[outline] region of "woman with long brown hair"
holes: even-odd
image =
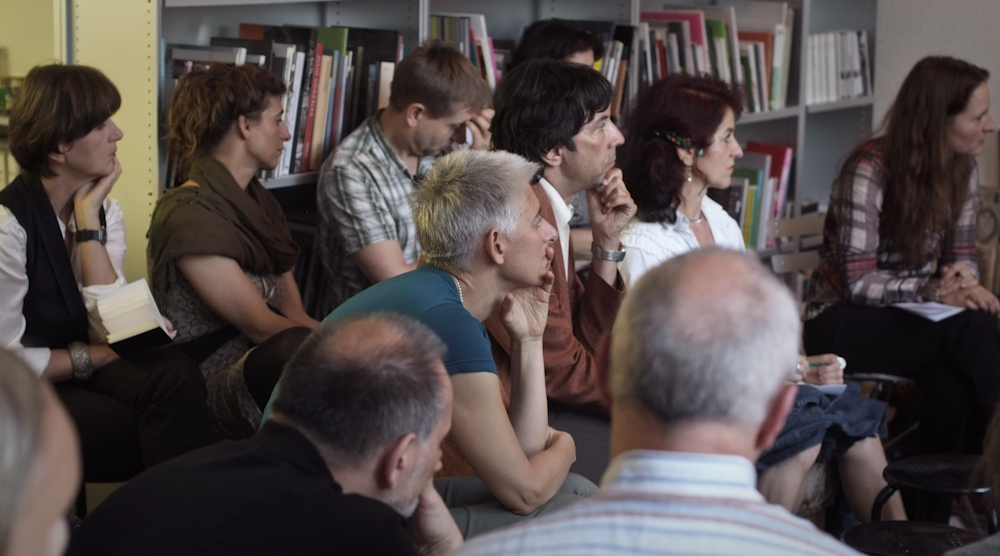
[[[917,63],[907,76],[876,137],[861,143],[848,157],[832,187],[819,268],[813,274],[806,316],[804,341],[807,353],[836,352],[845,356],[856,371],[889,373],[916,378],[921,389],[923,416],[918,432],[917,451],[924,454],[976,450],[1000,389],[1000,341],[996,320],[1000,303],[993,293],[979,285],[975,246],[976,192],[979,175],[974,156],[981,152],[986,135],[996,129],[989,111],[988,71],[950,57],[927,57]],[[894,303],[931,301],[968,309],[937,323],[893,307]]]
[[[201,364],[217,429],[226,438],[250,437],[260,423],[262,409],[288,357],[317,322],[305,313],[292,271],[299,255],[279,203],[255,178],[256,171],[276,167],[289,132],[282,119],[281,97],[285,86],[269,72],[256,66],[216,66],[191,72],[180,80],[169,115],[170,141],[188,182],[167,192],[155,207],[149,232],[148,265],[156,300],[177,329],[180,350]]]

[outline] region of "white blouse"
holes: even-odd
[[[624,260],[619,263],[619,271],[627,287],[631,287],[649,270],[671,258],[701,247],[690,227],[690,220],[684,215],[677,211],[676,223],[672,224],[643,222],[633,217],[621,233],[621,243],[627,248]],[[745,251],[743,234],[735,220],[715,201],[706,196],[702,200],[701,210],[707,220],[717,246],[741,251]]]
[[[0,205],[0,345],[23,358],[38,375],[42,374],[50,358],[50,349],[25,347],[20,344],[26,329],[26,322],[22,313],[24,300],[29,286],[26,270],[26,251],[27,233],[7,207]],[[96,308],[97,297],[109,289],[125,285],[123,267],[126,248],[125,241],[125,227],[120,204],[108,197],[104,202],[107,236],[106,248],[117,278],[113,284],[83,287],[81,281],[82,272],[78,246],[74,244],[71,261],[77,283],[87,310],[91,341],[104,341],[104,334]],[[60,219],[56,218],[61,233],[65,236],[68,228]],[[70,233],[76,233],[75,220],[71,220],[68,227]]]

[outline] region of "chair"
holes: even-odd
[[[807,216],[772,220],[768,224],[768,236],[775,238],[784,238],[788,240],[799,240],[802,236],[817,235],[822,233],[825,220],[825,214],[812,214]],[[819,263],[819,251],[809,250],[790,253],[777,253],[770,258],[773,271],[780,274],[814,269]]]
[[[981,534],[940,524],[911,521],[890,521],[860,524],[848,529],[842,534],[841,539],[847,545],[866,554],[880,556],[938,556],[949,550],[970,544],[985,538]]]
[[[996,512],[989,497],[990,487],[986,478],[976,472],[979,457],[965,454],[937,454],[904,458],[890,463],[882,472],[887,484],[876,498],[872,509],[871,522],[880,521],[883,506],[892,495],[900,488],[908,488],[919,492],[957,497],[962,497],[963,504],[972,521],[978,529],[978,523],[968,498],[969,494],[981,494],[983,498],[990,533],[996,532],[998,528]]]
[[[818,265],[820,258],[817,250],[798,251],[803,236],[822,234],[826,214],[813,214],[806,216],[773,220],[768,223],[767,233],[769,237],[776,238],[776,243],[779,247],[779,252],[770,257],[772,270],[780,276],[801,275],[813,269]],[[805,276],[796,280],[786,279],[786,282],[795,295],[796,300],[801,304],[805,296]],[[782,254],[782,242],[794,251]]]

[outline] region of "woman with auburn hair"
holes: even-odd
[[[216,441],[207,405],[204,380],[191,360],[169,350],[151,350],[122,358],[108,345],[97,309],[97,297],[124,285],[125,228],[121,205],[109,196],[123,170],[115,153],[123,134],[111,118],[122,102],[116,86],[98,70],[87,66],[50,65],[31,68],[10,113],[9,134],[11,151],[23,171],[0,194],[0,345],[19,354],[36,373],[52,382],[81,434],[85,477],[91,480],[123,480],[146,467]]]
[[[921,59],[910,71],[875,137],[859,144],[847,159],[832,187],[819,268],[812,275],[804,338],[807,353],[834,351],[847,357],[858,371],[890,373],[917,379],[924,417],[917,432],[918,453],[977,452],[986,424],[997,402],[1000,380],[1000,336],[996,321],[1000,303],[995,295],[978,284],[975,242],[978,171],[974,157],[981,152],[986,135],[996,129],[989,111],[988,71],[961,60],[938,56]],[[968,309],[937,323],[893,307],[894,303],[931,301]]]
[[[275,76],[260,67],[218,65],[192,72],[180,79],[169,115],[170,143],[187,182],[167,192],[154,209],[149,234],[148,261],[154,296],[178,330],[179,349],[200,363],[218,430],[225,438],[243,438],[252,435],[259,425],[262,410],[286,361],[317,322],[305,314],[292,271],[300,255],[278,202],[255,177],[258,170],[276,168],[289,132],[282,118],[281,96],[286,88]]]
[[[735,136],[735,123],[743,109],[740,93],[718,79],[674,74],[660,80],[637,96],[634,112],[644,117],[632,119],[626,131],[627,140],[621,152],[623,175],[638,209],[620,237],[628,252],[618,268],[627,284],[633,284],[648,270],[675,256],[710,245],[744,251],[743,236],[738,225],[719,204],[705,195],[709,188],[729,188],[735,159],[743,155]],[[886,485],[881,474],[887,462],[877,435],[886,409],[884,403],[859,396],[857,384],[848,384],[844,393],[831,399],[811,385],[844,384],[842,364],[836,355],[828,354],[801,359],[794,380],[802,381],[794,407],[775,443],[758,458],[759,488],[768,500],[796,512],[802,502],[807,472],[815,461],[837,461],[848,505],[859,518],[867,520],[876,495]],[[883,511],[884,519],[907,519],[899,495],[893,496]]]

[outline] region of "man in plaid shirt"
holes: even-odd
[[[326,285],[322,314],[327,313],[344,301],[372,284],[415,268],[420,255],[409,197],[420,176],[432,165],[435,157],[451,149],[453,143],[466,144],[471,136],[471,148],[488,149],[491,95],[488,85],[466,56],[449,44],[429,44],[417,48],[397,66],[391,87],[389,106],[366,120],[342,142],[324,163],[319,173],[317,199],[320,214],[318,241]]]

